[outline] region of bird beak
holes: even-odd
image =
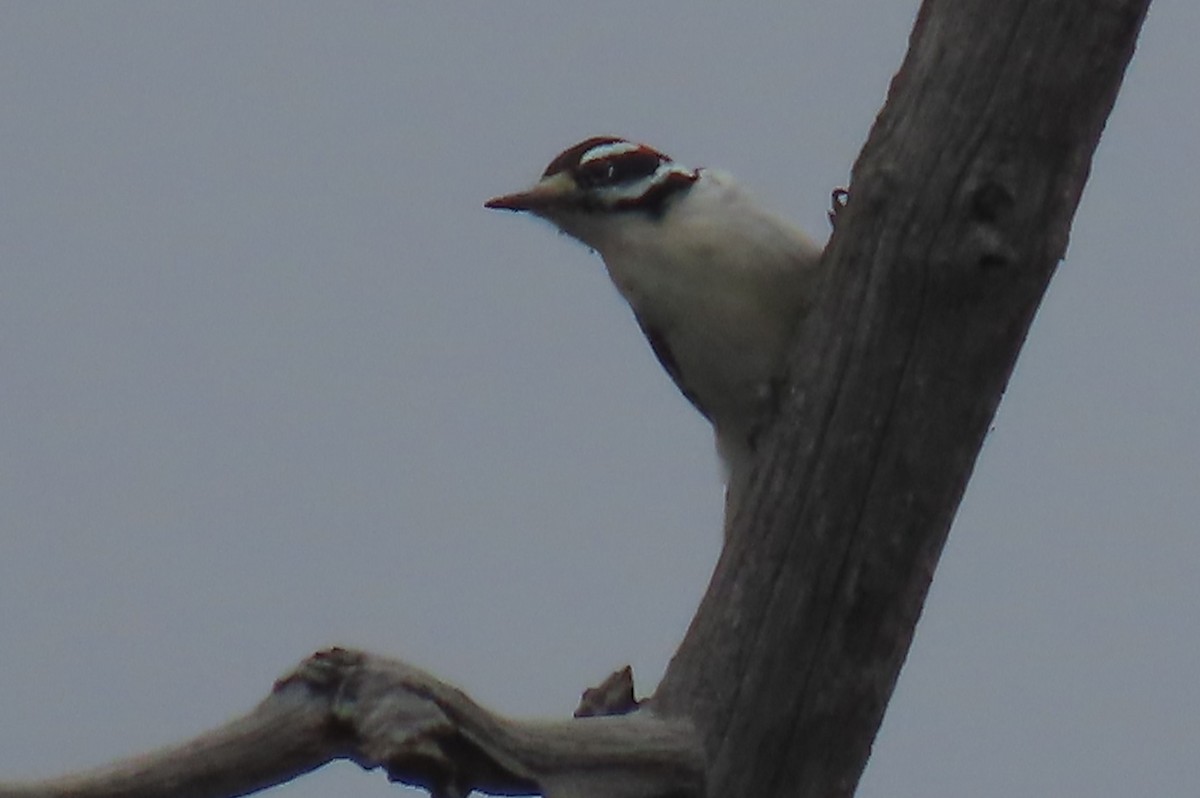
[[[570,176],[563,171],[543,178],[531,187],[523,191],[492,198],[485,203],[485,207],[491,209],[502,209],[516,211],[527,211],[538,214],[556,206],[561,206],[575,194],[576,188]]]

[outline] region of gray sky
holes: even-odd
[[[705,6],[536,2],[300,4],[6,3],[0,6],[0,373],[0,717],[0,779],[51,775],[181,739],[251,707],[290,664],[327,643],[357,644],[429,667],[499,710],[524,715],[567,715],[581,690],[627,661],[649,693],[682,635],[719,550],[721,489],[708,429],[661,372],[596,258],[540,223],[482,209],[486,197],[525,185],[561,149],[590,134],[615,132],[649,142],[688,164],[722,166],[821,238],[830,188],[842,184],[903,54],[916,2]],[[1029,339],[951,535],[920,628],[859,794],[865,797],[1192,795],[1200,781],[1200,539],[1200,359],[1200,168],[1197,160],[1200,6],[1188,0],[1157,0],[1093,168],[1069,249]],[[276,791],[289,797],[396,795],[382,778],[341,764]]]

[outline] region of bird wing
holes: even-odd
[[[712,422],[711,415],[701,404],[696,395],[689,387],[683,378],[676,359],[667,341],[665,332],[647,321],[642,315],[635,312],[635,317],[639,325],[658,361],[674,382],[685,398],[707,419]]]

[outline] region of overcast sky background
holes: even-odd
[[[718,554],[722,488],[708,430],[661,372],[596,257],[535,221],[483,210],[485,198],[529,183],[557,151],[593,133],[617,133],[648,142],[689,164],[721,166],[822,239],[830,189],[843,183],[903,55],[917,3],[569,4],[548,1],[493,3],[5,3],[0,6],[0,722],[0,780],[52,775],[182,739],[250,708],[291,664],[328,643],[362,646],[428,667],[500,711],[567,716],[582,689],[629,661],[643,693],[651,692],[684,631]],[[859,792],[863,798],[1194,795],[1200,780],[1200,398],[1200,169],[1195,146],[1200,134],[1200,4],[1157,0],[1093,167],[1067,255],[1036,321],[955,523],[912,650]],[[397,795],[382,777],[342,763],[275,791],[288,798]]]

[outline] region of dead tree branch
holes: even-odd
[[[1066,249],[1070,225],[1100,136],[1132,52],[1149,0],[926,0],[919,14],[906,58],[853,172],[849,198],[825,255],[827,279],[816,310],[801,329],[794,352],[790,390],[701,607],[653,702],[662,714],[692,718],[709,753],[710,794],[725,796],[852,796],[898,675],[952,518],[1045,287]]]
[[[366,769],[382,767],[390,779],[426,788],[437,798],[464,798],[473,789],[502,795],[540,794],[553,798],[650,798],[664,795],[703,796],[703,759],[690,723],[660,720],[647,711],[616,717],[520,722],[494,715],[454,688],[407,664],[341,648],[314,654],[276,684],[270,696],[247,715],[191,741],[91,772],[25,785],[0,783],[0,798],[213,798],[242,795],[284,782],[335,759],[350,759]]]
[[[249,715],[185,745],[82,776],[26,786],[0,784],[0,798],[137,798],[239,795],[284,781],[340,756],[451,798],[475,789],[498,794],[540,793],[557,798],[703,795],[730,797],[852,796],[895,684],[952,518],[1045,287],[1066,249],[1070,223],[1150,0],[927,0],[920,11],[905,60],[854,170],[849,202],[839,211],[820,302],[798,335],[787,394],[702,605],[651,706],[624,716],[524,723],[498,718],[438,680],[400,663],[336,649],[309,659]],[[594,695],[600,705],[634,706],[622,693]]]

